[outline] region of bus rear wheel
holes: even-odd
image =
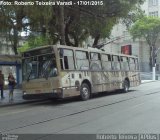
[[[89,87],[88,84],[84,83],[82,83],[80,91],[80,96],[83,101],[85,101],[89,99],[90,97],[91,92]]]
[[[127,93],[129,90],[129,82],[126,80],[124,80],[123,85],[123,89],[122,89],[124,93]]]

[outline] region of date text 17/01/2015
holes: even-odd
[[[101,5],[103,5],[103,1],[96,0],[98,1],[79,1],[75,2],[71,1],[66,2],[60,1],[53,1],[55,2],[49,1],[44,1],[46,2],[42,1],[33,1],[35,2],[31,1],[26,2],[22,1],[13,1],[15,2],[11,1],[13,2],[7,1],[0,1],[0,5],[49,5],[47,6],[51,5],[50,6],[57,5],[61,6],[59,5],[89,5],[87,6],[91,5],[89,6],[96,5],[94,6],[98,5],[96,6]]]

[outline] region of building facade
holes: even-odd
[[[122,50],[122,48],[126,46],[130,46],[131,48],[130,50],[132,55],[138,56],[139,57],[140,67],[140,71],[143,72],[149,72],[153,71],[151,70],[149,62],[150,62],[150,50],[148,45],[146,41],[142,39],[139,39],[133,40],[127,29],[124,24],[120,23],[116,25],[115,26],[112,31],[111,36],[111,38],[119,38],[104,47],[106,51],[119,53],[123,53]],[[153,16],[160,17],[160,0],[146,0],[146,1],[141,7],[144,11],[147,16]],[[156,72],[160,74],[160,51],[158,51],[157,55],[156,68]],[[160,39],[158,39],[156,45],[157,49],[158,48],[160,47]]]

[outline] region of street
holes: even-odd
[[[157,82],[153,82],[142,84],[138,87],[131,88],[129,93],[124,93],[104,93],[96,95],[91,99],[87,101],[81,101],[76,98],[54,101],[49,100],[41,102],[4,107],[0,108],[0,129],[1,133],[24,134],[88,134],[94,134],[107,133],[112,134],[123,133],[127,134],[144,133],[159,133],[160,127],[160,123],[159,119],[160,113],[160,81],[155,81]]]

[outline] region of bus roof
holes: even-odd
[[[86,48],[74,47],[62,45],[58,45],[57,48],[64,48],[76,50],[87,51],[91,52],[95,52],[107,54],[116,55],[129,57],[133,57],[138,58],[137,56],[133,55],[128,55],[119,53],[109,52],[95,48],[90,47]]]
[[[50,48],[48,47],[52,48],[56,47],[54,48],[63,48],[77,50],[85,51],[94,52],[102,53],[107,54],[116,55],[128,57],[132,57],[139,58],[137,56],[133,55],[128,55],[119,53],[109,52],[95,48],[88,47],[88,48],[75,47],[63,45],[45,45],[47,46],[42,46],[27,50],[28,51],[22,52],[24,53],[37,50],[45,48]]]

